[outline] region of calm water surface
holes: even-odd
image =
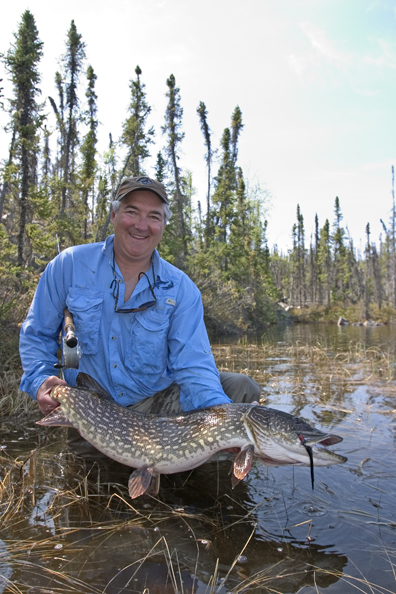
[[[32,421],[22,425],[6,419],[1,422],[0,592],[58,593],[128,593],[270,593],[375,593],[396,592],[396,430],[395,327],[373,328],[297,325],[269,329],[262,336],[232,344],[212,344],[219,368],[250,373],[262,385],[265,405],[299,415],[317,426],[344,437],[335,450],[349,459],[345,465],[315,469],[315,490],[311,488],[309,468],[268,468],[256,463],[246,479],[232,491],[229,461],[209,464],[190,472],[163,478],[159,498],[128,499],[126,487],[130,470],[112,463],[88,465],[64,452],[63,430],[37,430]]]

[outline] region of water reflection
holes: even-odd
[[[311,323],[313,324],[304,324],[284,325],[280,324],[266,328],[264,332],[254,338],[263,343],[282,343],[285,345],[290,345],[298,343],[305,344],[319,344],[325,348],[342,351],[348,349],[351,343],[360,344],[366,348],[376,347],[380,346],[384,350],[390,350],[394,355],[396,351],[395,336],[396,329],[394,325],[390,325],[374,327],[356,326],[340,326],[333,324]]]
[[[11,563],[7,560],[9,556],[7,547],[5,543],[0,539],[0,594],[1,594],[5,591],[7,587],[10,582],[12,575],[12,568]]]

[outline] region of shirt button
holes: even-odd
[[[119,395],[121,398],[123,396],[123,392],[120,392]]]
[[[113,365],[113,368],[116,368],[117,366],[117,365],[115,362]]]
[[[116,340],[116,336],[112,336],[112,340]]]

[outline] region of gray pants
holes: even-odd
[[[254,380],[250,376],[237,373],[227,372],[220,372],[220,378],[223,390],[230,399],[235,403],[250,403],[254,401],[259,401],[261,392],[261,386]],[[168,388],[129,407],[128,408],[147,414],[161,414],[165,415],[178,414],[182,412],[180,405],[180,388],[176,383],[172,383]],[[72,428],[68,430],[68,444],[72,450],[77,455],[81,455],[88,460],[103,458],[104,455],[82,438],[76,429]]]
[[[227,372],[220,372],[220,378],[222,387],[227,396],[235,403],[249,403],[259,400],[261,392],[261,386],[249,376],[237,373]],[[165,415],[178,414],[182,412],[180,405],[180,388],[176,383],[172,383],[168,388],[129,407],[130,408],[148,414],[163,414]]]

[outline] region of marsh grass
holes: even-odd
[[[15,457],[0,448],[0,528],[6,548],[0,550],[0,564],[9,563],[17,576],[11,582],[4,578],[4,592],[28,594],[60,593],[69,594],[112,594],[123,576],[126,591],[149,594],[153,589],[137,580],[151,562],[165,567],[161,592],[165,594],[192,594],[194,586],[186,583],[186,568],[181,558],[184,538],[195,548],[195,566],[188,570],[195,576],[200,575],[200,591],[210,594],[259,594],[293,592],[322,594],[328,588],[321,586],[321,580],[329,578],[331,583],[338,582],[336,592],[386,594],[392,591],[371,580],[364,578],[365,568],[349,571],[333,571],[308,563],[293,567],[287,557],[249,575],[239,561],[244,554],[249,554],[256,528],[254,516],[261,503],[247,508],[236,499],[227,501],[233,507],[232,518],[224,519],[225,498],[213,502],[213,507],[200,511],[152,498],[145,503],[133,502],[128,498],[126,484],[106,480],[96,464],[89,471],[82,461],[64,453],[62,444],[56,447],[59,432],[50,428],[46,433],[46,440]],[[352,343],[342,353],[321,344],[268,345],[247,344],[215,345],[213,350],[219,369],[248,373],[265,387],[262,398],[290,395],[294,404],[309,402],[343,415],[354,423],[355,406],[344,397],[358,386],[370,384],[377,390],[388,387],[391,402],[395,395],[395,362],[393,353],[379,348],[366,348],[360,343]],[[152,544],[128,564],[124,564],[102,584],[85,576],[85,564],[78,571],[72,566],[84,553],[88,567],[91,556],[118,535],[130,532],[132,541],[143,535]],[[0,412],[3,426],[8,425],[7,415],[19,416],[18,422],[32,423],[38,406],[28,398],[25,403],[17,389],[20,373],[15,358],[9,358],[0,377]],[[249,534],[228,567],[213,559],[213,543],[233,529],[252,525]],[[371,513],[353,506],[342,511],[346,524],[360,522],[381,524],[375,504]],[[396,557],[394,548],[384,546],[376,551],[387,564],[396,588]],[[359,466],[349,470],[372,482],[374,494],[376,475],[380,480],[381,472],[370,467],[366,459]],[[306,543],[309,547],[312,520],[306,520]],[[199,573],[202,559],[211,570],[203,576]],[[380,519],[386,529],[394,530],[393,521]],[[358,428],[369,435],[371,427]],[[377,413],[393,415],[392,409]],[[7,433],[3,431],[3,442],[7,442]],[[378,487],[378,506],[382,493]],[[93,552],[86,553],[88,545]]]
[[[9,417],[23,417],[30,416],[39,418],[37,411],[37,403],[33,400],[25,393],[19,390],[20,377],[20,373],[9,373],[0,378],[0,418]]]
[[[254,575],[243,581],[237,586],[228,591],[231,594],[241,594],[245,592],[254,592],[257,594],[283,594],[285,589],[278,590],[279,582],[289,581],[293,583],[300,577],[304,577],[306,570],[299,572],[279,572],[278,575],[271,575],[272,572],[277,572],[278,566],[274,566],[269,570],[267,569]],[[361,578],[345,573],[328,571],[319,567],[311,566],[315,582],[322,576],[327,576],[333,578],[338,581],[343,589],[338,591],[352,593],[353,591],[365,594],[394,594],[394,591],[369,581],[362,576]],[[318,587],[315,583],[314,587],[303,587],[300,591],[305,594],[314,593],[320,594],[325,590]]]
[[[0,318],[0,418],[6,416],[21,416],[30,414],[33,411],[37,410],[37,404],[27,395],[19,391],[19,385],[22,372],[18,349],[19,335],[19,324],[12,322],[6,322]]]
[[[341,583],[337,591],[350,593],[355,591],[365,594],[391,594],[393,591],[366,579],[362,571],[358,576],[347,572],[333,571],[308,563],[293,570],[287,557],[250,575],[245,575],[239,560],[248,550],[257,527],[253,520],[255,508],[247,509],[232,501],[235,507],[232,524],[224,525],[221,509],[224,503],[217,501],[212,508],[201,513],[151,498],[143,504],[129,500],[126,487],[119,486],[117,492],[108,493],[106,484],[98,483],[94,472],[86,472],[84,464],[73,456],[63,459],[62,471],[55,485],[56,476],[48,476],[48,460],[51,454],[45,447],[38,448],[16,459],[2,454],[0,461],[4,476],[0,484],[0,524],[3,532],[13,532],[18,536],[11,540],[5,538],[6,549],[0,552],[0,564],[9,563],[18,577],[13,581],[4,579],[4,593],[32,594],[48,592],[54,594],[106,594],[123,591],[149,594],[151,590],[171,594],[193,594],[197,578],[192,578],[192,586],[185,584],[186,569],[179,557],[177,546],[164,534],[172,521],[195,543],[196,553],[194,576],[198,574],[201,551],[210,548],[211,538],[222,534],[237,524],[251,525],[250,533],[227,570],[216,561],[211,575],[207,577],[205,594],[280,594],[295,591],[293,584],[306,583],[309,575],[314,585],[301,587],[301,592],[323,594],[321,580]],[[84,566],[78,573],[68,569],[68,564],[86,550],[88,535],[90,551],[100,550],[105,543],[119,534],[131,533],[131,539],[136,532],[150,533],[154,537],[152,545],[136,559],[121,567],[101,586],[94,580],[84,578]],[[167,570],[160,590],[147,588],[133,589],[147,563],[161,564]],[[43,538],[23,537],[25,517],[35,518],[45,525],[52,525],[54,530]],[[389,564],[389,570],[396,580],[396,551],[383,547],[378,552]],[[39,500],[46,480],[51,483],[51,495],[46,501],[45,508]],[[61,488],[70,464],[76,486],[65,485]],[[376,521],[375,511],[370,517],[362,510],[347,510],[356,515]],[[311,534],[312,520],[306,520],[307,545]],[[120,579],[124,579],[122,591],[114,587]],[[28,584],[40,583],[36,590]],[[203,527],[208,536],[202,540]]]
[[[162,524],[171,521],[181,522],[196,544],[197,564],[202,541],[195,533],[195,528],[207,525],[208,530],[222,530],[221,524],[210,515],[189,512],[182,508],[174,508],[154,498],[139,509],[128,500],[126,487],[123,494],[114,493],[109,496],[104,487],[91,479],[91,472],[78,478],[78,483],[73,489],[52,487],[52,495],[47,500],[47,508],[39,507],[39,520],[44,520],[48,525],[56,524],[56,533],[43,538],[18,538],[6,541],[6,550],[0,553],[0,564],[11,564],[14,570],[24,575],[21,581],[0,580],[0,586],[5,584],[4,592],[35,592],[34,588],[26,590],[26,581],[39,582],[43,585],[37,588],[37,593],[52,592],[83,594],[106,594],[113,583],[127,571],[128,579],[123,588],[128,588],[148,561],[153,560],[167,567],[167,576],[161,592],[192,594],[194,590],[183,587],[182,575],[185,571],[178,559],[177,549],[172,549],[166,537],[159,535]],[[54,562],[75,556],[86,546],[85,541],[88,533],[92,549],[118,534],[127,531],[149,529],[158,536],[150,550],[128,565],[119,569],[104,586],[98,587],[68,572],[53,569]],[[0,488],[0,524],[3,531],[7,529],[18,534],[19,526],[26,516],[33,517],[38,503],[32,492],[42,481],[42,473],[46,466],[46,453],[37,449],[24,459],[13,459],[3,455],[0,462],[5,471]],[[74,525],[63,526],[58,520],[67,516],[67,508],[74,508],[73,518],[80,517]],[[93,520],[90,511],[95,510],[95,517],[101,516],[101,521]]]
[[[381,380],[391,382],[396,379],[396,360],[394,352],[390,349],[385,350],[378,347],[366,348],[362,342],[351,342],[348,348],[338,352],[326,345],[318,344],[301,344],[297,342],[293,345],[249,344],[216,345],[211,348],[220,371],[229,371],[247,374],[263,385],[270,383],[274,377],[274,373],[272,369],[274,363],[283,363],[280,376],[285,374],[285,366],[294,369],[315,365],[316,371],[339,382],[347,382],[351,384],[374,382]]]

